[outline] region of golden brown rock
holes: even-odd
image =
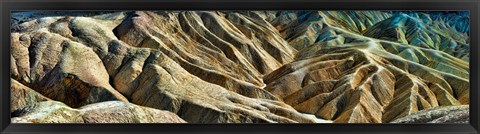
[[[34,104],[38,102],[46,101],[50,100],[50,99],[31,89],[25,86],[17,81],[13,79],[11,79],[11,88],[10,111],[11,112],[20,108],[22,108],[26,106]]]
[[[175,114],[167,111],[159,110],[135,105],[130,103],[118,101],[109,101],[87,105],[80,108],[80,110],[85,112],[82,117],[85,123],[187,123]]]
[[[380,44],[373,41],[367,42],[360,42],[343,45],[351,47],[340,48],[334,47],[323,47],[319,49],[314,46],[310,47],[304,51],[299,52],[297,61],[290,63],[271,73],[265,76],[265,81],[268,85],[264,88],[271,92],[301,112],[311,113],[326,119],[336,120],[334,122],[355,122],[359,123],[364,122],[388,122],[397,118],[405,116],[426,108],[435,107],[439,105],[458,105],[464,100],[468,83],[465,79],[459,77],[453,76],[447,72],[440,72],[407,60],[401,60],[392,54],[383,52]],[[460,61],[458,62],[452,62],[452,65],[460,65],[464,63]],[[312,50],[317,50],[314,54],[318,56],[311,56]],[[438,83],[433,86],[432,83]]]
[[[264,77],[264,82],[268,85],[264,88],[269,91],[299,111],[316,115],[337,122],[363,123],[368,122],[388,122],[430,107],[468,104],[467,96],[469,87],[468,76],[468,63],[447,52],[437,51],[442,49],[429,49],[387,41],[382,38],[374,39],[362,36],[372,30],[378,30],[374,34],[381,36],[394,35],[388,30],[378,31],[382,24],[393,25],[395,16],[379,12],[350,12],[304,12],[278,13],[269,17],[270,21],[281,31],[283,37],[293,45],[299,51],[296,55],[294,61],[283,66]],[[361,16],[376,14],[377,20]],[[401,25],[417,25],[408,20]],[[415,40],[413,36],[408,35],[408,40]],[[467,48],[463,47],[454,51],[460,51]],[[404,32],[405,29],[397,29],[398,32]],[[359,17],[359,19],[353,19],[349,17]]]
[[[78,43],[65,41],[67,42],[62,43],[63,48],[62,52],[61,59],[57,64],[54,69],[49,72],[48,76],[34,86],[35,89],[46,96],[55,100],[59,100],[72,107],[78,107],[89,104],[99,102],[111,100],[129,101],[124,97],[109,84],[109,77],[107,72],[101,61],[95,53],[89,48]]]
[[[49,25],[42,25],[30,31],[19,29],[19,34],[43,33],[44,40],[38,50],[41,54],[45,53],[57,60],[50,62],[44,61],[38,66],[49,67],[36,73],[39,77],[30,84],[36,90],[48,97],[61,101],[72,107],[78,107],[103,101],[114,100],[131,101],[136,104],[171,111],[177,114],[185,120],[192,123],[213,122],[317,122],[318,119],[299,113],[291,107],[281,102],[277,98],[267,91],[262,89],[261,75],[274,70],[282,64],[291,61],[296,51],[292,48],[276,33],[272,33],[276,29],[269,25],[257,25],[259,17],[254,14],[235,14],[200,12],[131,12],[122,18],[123,13],[88,17],[67,17],[47,18]],[[15,51],[26,52],[29,58],[38,54],[15,49]],[[51,47],[53,50],[44,50],[42,46]],[[236,28],[244,24],[249,27]],[[153,20],[153,24],[144,21]],[[17,57],[13,55],[14,60],[19,61]],[[196,116],[199,112],[205,116]],[[46,27],[51,30],[41,30]],[[128,120],[116,120],[120,122]],[[258,30],[263,32],[254,33]]]
[[[61,109],[49,112],[55,114],[65,114],[60,111],[81,113],[83,122],[171,122],[208,123],[302,123],[323,122],[348,123],[386,123],[408,116],[423,110],[440,106],[463,105],[469,104],[469,62],[468,22],[461,14],[451,15],[423,12],[408,13],[392,11],[129,11],[125,12],[71,12],[38,12],[30,18],[19,18],[12,25],[11,69],[12,89],[16,93],[24,92],[29,94],[16,109],[42,100],[42,96],[28,90],[30,88],[47,97],[65,103],[68,107],[58,104],[37,104]],[[17,120],[31,122],[78,122],[77,118],[60,117],[50,120]],[[454,122],[458,119],[446,117],[433,122]],[[461,121],[467,113],[457,113]],[[118,114],[123,118],[111,117]],[[127,101],[139,105],[130,105]],[[113,102],[103,101],[120,100]]]
[[[11,119],[13,123],[186,123],[185,121],[173,113],[156,109],[138,106],[127,102],[117,101],[112,101],[102,102],[84,106],[78,109],[71,108],[61,102],[53,101],[43,101],[45,102],[36,103],[12,112],[13,118]]]
[[[139,77],[139,85],[133,93],[131,97],[133,103],[145,106],[172,111],[188,122],[207,123],[240,122],[313,122],[313,120],[297,112],[289,106],[277,101],[261,99],[249,98],[228,90],[220,86],[203,81],[189,73],[167,56],[159,52],[155,52],[151,57],[154,57],[150,63],[146,65]]]

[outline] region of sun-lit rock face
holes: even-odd
[[[11,79],[11,91],[10,112],[12,112],[16,110],[36,103],[39,102],[51,100],[51,99],[48,98],[31,89],[30,88],[23,85],[17,81],[13,79]]]
[[[39,12],[17,13],[13,15],[11,43],[12,114],[14,122],[75,122],[98,123],[314,123],[388,123],[411,115],[426,109],[469,104],[469,32],[468,13],[369,11],[130,11],[126,12]],[[431,122],[454,122],[458,120],[449,117],[441,117]],[[462,119],[468,117],[468,113],[459,113]]]
[[[293,62],[287,64],[264,77],[264,81],[267,85],[264,89],[271,92],[285,102],[301,112],[310,113],[337,122],[361,123],[366,122],[389,122],[393,120],[416,112],[420,110],[432,107],[465,104],[469,104],[469,75],[468,62],[440,49],[418,46],[414,44],[410,44],[413,37],[406,37],[411,40],[404,41],[381,38],[390,35],[406,36],[403,34],[393,33],[387,30],[390,25],[401,31],[410,31],[415,27],[428,27],[421,22],[411,22],[420,20],[405,14],[383,15],[381,11],[374,13],[370,12],[336,13],[325,13],[310,12],[303,14],[292,14],[298,18],[291,21],[290,26],[278,25],[282,27],[286,27],[284,31],[285,35],[297,35],[297,37],[291,37],[291,43],[299,50]],[[367,16],[375,13],[381,20],[368,20],[356,19],[352,22],[345,18]],[[305,16],[315,16],[317,19],[304,19],[299,19]],[[280,14],[277,18],[282,19],[287,18]],[[416,32],[425,32],[418,28]],[[278,20],[274,19],[270,21],[276,22]],[[369,25],[376,21],[374,25]]]
[[[14,60],[11,62],[17,62],[18,73],[13,73],[13,78],[19,78],[18,81],[30,85],[33,89],[50,98],[65,102],[68,106],[77,107],[87,104],[109,100],[120,100],[127,101],[127,99],[123,96],[110,85],[108,73],[100,59],[92,49],[80,43],[73,41],[54,33],[52,33],[45,29],[41,29],[34,32],[21,35],[18,33],[12,34],[12,52]]]
[[[61,102],[53,101],[43,101],[17,110],[12,112],[12,117],[11,121],[14,123],[187,123],[175,114],[170,112],[156,109],[139,106],[129,103],[118,101],[106,101],[84,106],[78,109],[71,108]]]
[[[457,106],[444,106],[426,109],[410,115],[397,119],[391,122],[392,123],[469,123],[469,106],[467,105],[461,105]]]
[[[317,56],[303,57],[300,53],[297,61],[290,63],[271,73],[265,76],[264,80],[268,85],[264,88],[284,100],[284,102],[292,106],[299,111],[314,114],[321,117],[339,122],[387,122],[392,120],[418,111],[426,108],[435,107],[441,105],[451,105],[468,104],[469,88],[469,83],[468,79],[456,76],[446,72],[439,71],[411,61],[406,60],[399,56],[391,53],[386,52],[381,43],[371,40],[366,42],[346,44],[352,46],[343,48],[333,47],[324,47],[314,53]],[[309,50],[317,49],[313,45]],[[464,63],[461,59],[457,63]],[[463,71],[467,70],[457,69]]]

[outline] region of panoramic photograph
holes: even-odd
[[[466,11],[354,11],[332,11],[298,10],[256,11],[252,10],[212,11],[40,11],[12,11],[10,19],[10,82],[10,114],[12,123],[187,123],[199,124],[240,123],[384,123],[394,124],[415,123],[469,123],[470,85],[469,81],[470,39],[470,13]]]

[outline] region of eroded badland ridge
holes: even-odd
[[[116,122],[125,123],[320,123],[326,122],[343,123],[379,123],[468,122],[469,86],[469,17],[465,12],[410,12],[352,11],[136,11],[132,12],[19,12],[13,14],[11,34],[11,66],[12,122],[55,122],[96,123]]]

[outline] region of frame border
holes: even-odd
[[[191,133],[195,132],[210,133],[216,132],[263,133],[267,132],[286,133],[341,132],[347,133],[370,132],[384,133],[386,132],[407,133],[415,132],[420,133],[436,133],[440,132],[449,133],[479,133],[479,111],[478,98],[480,95],[478,91],[479,63],[478,57],[480,57],[478,43],[480,38],[479,33],[479,2],[475,0],[392,0],[388,1],[376,0],[339,0],[335,1],[319,0],[226,0],[164,0],[160,1],[144,0],[131,1],[125,0],[72,0],[68,1],[54,0],[5,0],[0,2],[1,32],[0,60],[5,63],[0,69],[0,76],[1,95],[0,112],[1,117],[0,124],[0,133],[24,133],[39,132],[48,133],[59,132],[63,133],[67,132],[98,133],[113,132],[117,133],[126,132],[130,133],[135,132],[156,132],[171,133],[176,132]],[[80,124],[10,124],[10,117],[10,30],[10,12],[16,10],[135,10],[466,10],[470,11],[470,90],[470,124]]]

